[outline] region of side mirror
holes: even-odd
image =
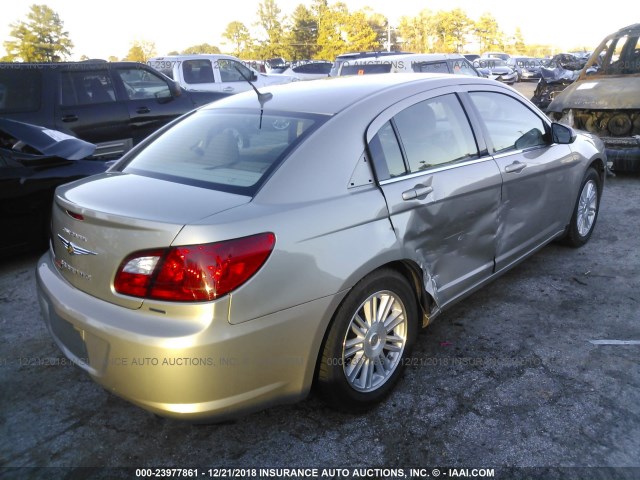
[[[182,89],[180,85],[176,82],[172,80],[168,82],[169,86],[170,95],[173,97],[177,97],[181,95],[182,93]]]
[[[258,75],[254,72],[252,72],[251,76],[251,80],[252,82],[257,80],[258,79]]]
[[[565,125],[553,122],[551,128],[551,135],[553,143],[564,144],[570,144],[574,142],[576,138],[576,134],[573,129]]]

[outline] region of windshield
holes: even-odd
[[[129,160],[121,170],[126,172],[166,179],[171,181],[252,196],[275,168],[298,143],[325,120],[326,116],[272,112],[260,114],[260,110],[201,110],[187,117],[165,132]]]
[[[640,74],[640,47],[638,34],[623,36],[609,40],[600,51],[593,54],[598,56],[599,67],[597,64],[591,65],[600,75],[615,75]]]

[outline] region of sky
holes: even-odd
[[[181,51],[190,46],[205,43],[216,45],[223,51],[230,51],[232,46],[223,44],[222,32],[231,21],[241,21],[251,30],[255,29],[259,0],[176,0],[151,2],[147,0],[111,0],[104,2],[81,0],[12,0],[3,4],[0,25],[0,43],[9,39],[10,24],[25,19],[31,4],[46,4],[58,14],[75,46],[70,60],[78,60],[84,55],[90,58],[124,57],[135,40],[154,41],[158,55],[165,55],[173,50]],[[593,50],[607,34],[640,20],[640,2],[630,2],[624,15],[619,8],[607,9],[605,3],[595,7],[566,0],[535,0],[523,1],[431,0],[425,1],[397,0],[343,0],[351,11],[367,7],[388,17],[392,26],[397,25],[399,18],[405,15],[413,16],[426,7],[433,11],[461,8],[475,21],[484,12],[490,12],[497,20],[501,29],[510,36],[520,26],[526,44],[548,44],[556,46],[559,51],[580,47]],[[311,0],[275,0],[283,14],[291,14],[298,4],[310,5]],[[0,56],[5,54],[4,47],[0,45]]]

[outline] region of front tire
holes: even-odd
[[[359,282],[351,291],[338,309],[325,342],[317,377],[319,391],[326,401],[332,406],[344,411],[362,411],[381,401],[393,388],[401,374],[416,337],[418,326],[418,309],[415,293],[405,278],[394,270],[384,269],[372,273]]]
[[[588,242],[594,230],[599,210],[600,200],[600,196],[602,191],[600,178],[597,173],[593,168],[589,168],[584,176],[571,220],[568,229],[567,234],[564,240],[566,244],[575,248],[581,247]]]

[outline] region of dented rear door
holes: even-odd
[[[376,133],[370,132],[370,150],[382,190],[387,201],[391,222],[404,251],[404,257],[416,262],[422,269],[426,289],[441,306],[457,298],[493,274],[502,180],[496,162],[478,146],[456,92],[443,90],[433,97],[400,104],[391,113],[389,120],[381,125],[383,118],[371,124]]]

